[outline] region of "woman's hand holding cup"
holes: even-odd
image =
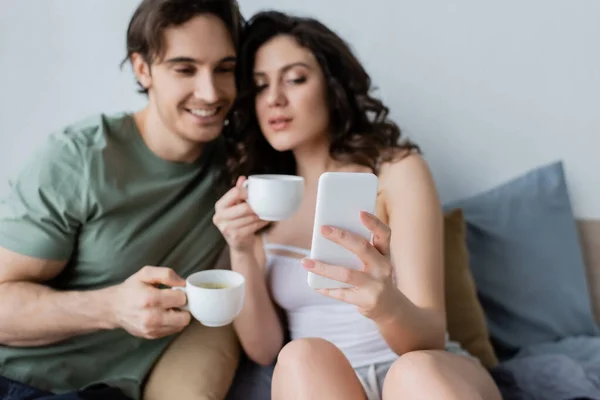
[[[261,220],[259,216],[255,213],[247,202],[247,190],[243,187],[246,177],[239,177],[235,187],[229,190],[215,205],[215,214],[212,220],[224,237],[232,251],[241,252],[248,252],[253,251],[256,238],[256,232],[267,225],[269,221]]]

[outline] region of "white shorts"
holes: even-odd
[[[367,396],[367,400],[382,400],[383,383],[389,369],[396,360],[391,360],[391,361],[379,363],[361,367],[355,368],[356,374]],[[461,355],[480,361],[474,357],[460,346],[457,342],[447,341],[446,344],[446,351]]]
[[[366,394],[368,400],[381,400],[382,398],[383,383],[389,369],[396,360],[382,363],[372,364],[368,366],[360,367],[355,369],[356,374]]]

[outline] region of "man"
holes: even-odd
[[[186,284],[183,278],[195,271],[213,267],[225,243],[212,221],[214,205],[220,195],[217,184],[225,153],[219,137],[236,94],[235,74],[236,50],[242,21],[235,0],[143,0],[133,15],[127,33],[127,55],[142,91],[147,94],[147,106],[134,114],[100,115],[74,124],[50,136],[42,151],[31,160],[13,184],[11,193],[0,205],[0,399],[60,398],[106,398],[141,397],[143,381],[172,339],[190,323],[190,314],[180,309],[187,302],[184,293],[164,288]]]

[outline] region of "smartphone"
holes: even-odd
[[[363,269],[363,263],[354,253],[324,237],[321,233],[321,226],[327,225],[339,228],[358,235],[370,241],[372,240],[372,234],[363,224],[360,218],[360,211],[366,211],[375,215],[376,202],[378,187],[378,177],[371,173],[337,172],[326,172],[321,175],[318,182],[317,197],[310,258],[330,264],[355,269]],[[346,288],[351,286],[347,284],[317,275],[308,271],[308,284],[312,289],[325,288]]]

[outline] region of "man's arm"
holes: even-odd
[[[116,327],[112,320],[110,308],[105,290],[83,292],[73,291],[59,292],[41,284],[58,275],[63,269],[67,262],[39,259],[18,254],[0,247],[0,344],[15,347],[41,346],[61,341],[73,336],[80,335],[103,329],[110,329]]]
[[[90,183],[87,172],[89,162],[86,145],[73,138],[78,136],[69,129],[62,133],[50,136],[47,143],[25,166],[12,183],[10,193],[0,201],[0,344],[11,346],[42,346],[94,331],[121,327],[133,335],[146,338],[157,338],[181,331],[190,322],[190,313],[177,310],[186,304],[186,295],[180,291],[162,290],[158,286],[183,286],[186,282],[169,268],[146,266],[120,284],[99,290],[79,291],[60,291],[51,289],[44,283],[60,274],[75,251],[78,236],[90,217]]]
[[[177,310],[186,304],[186,295],[179,291],[158,289],[157,285],[174,286],[182,286],[186,281],[169,268],[146,266],[119,285],[92,291],[56,291],[40,283],[59,274],[66,264],[62,261],[51,261],[24,256],[0,247],[0,344],[15,347],[26,347],[41,346],[58,342],[68,338],[104,329],[112,329],[121,327],[133,335],[150,339],[158,338],[179,332],[189,324],[191,316],[188,312]]]

